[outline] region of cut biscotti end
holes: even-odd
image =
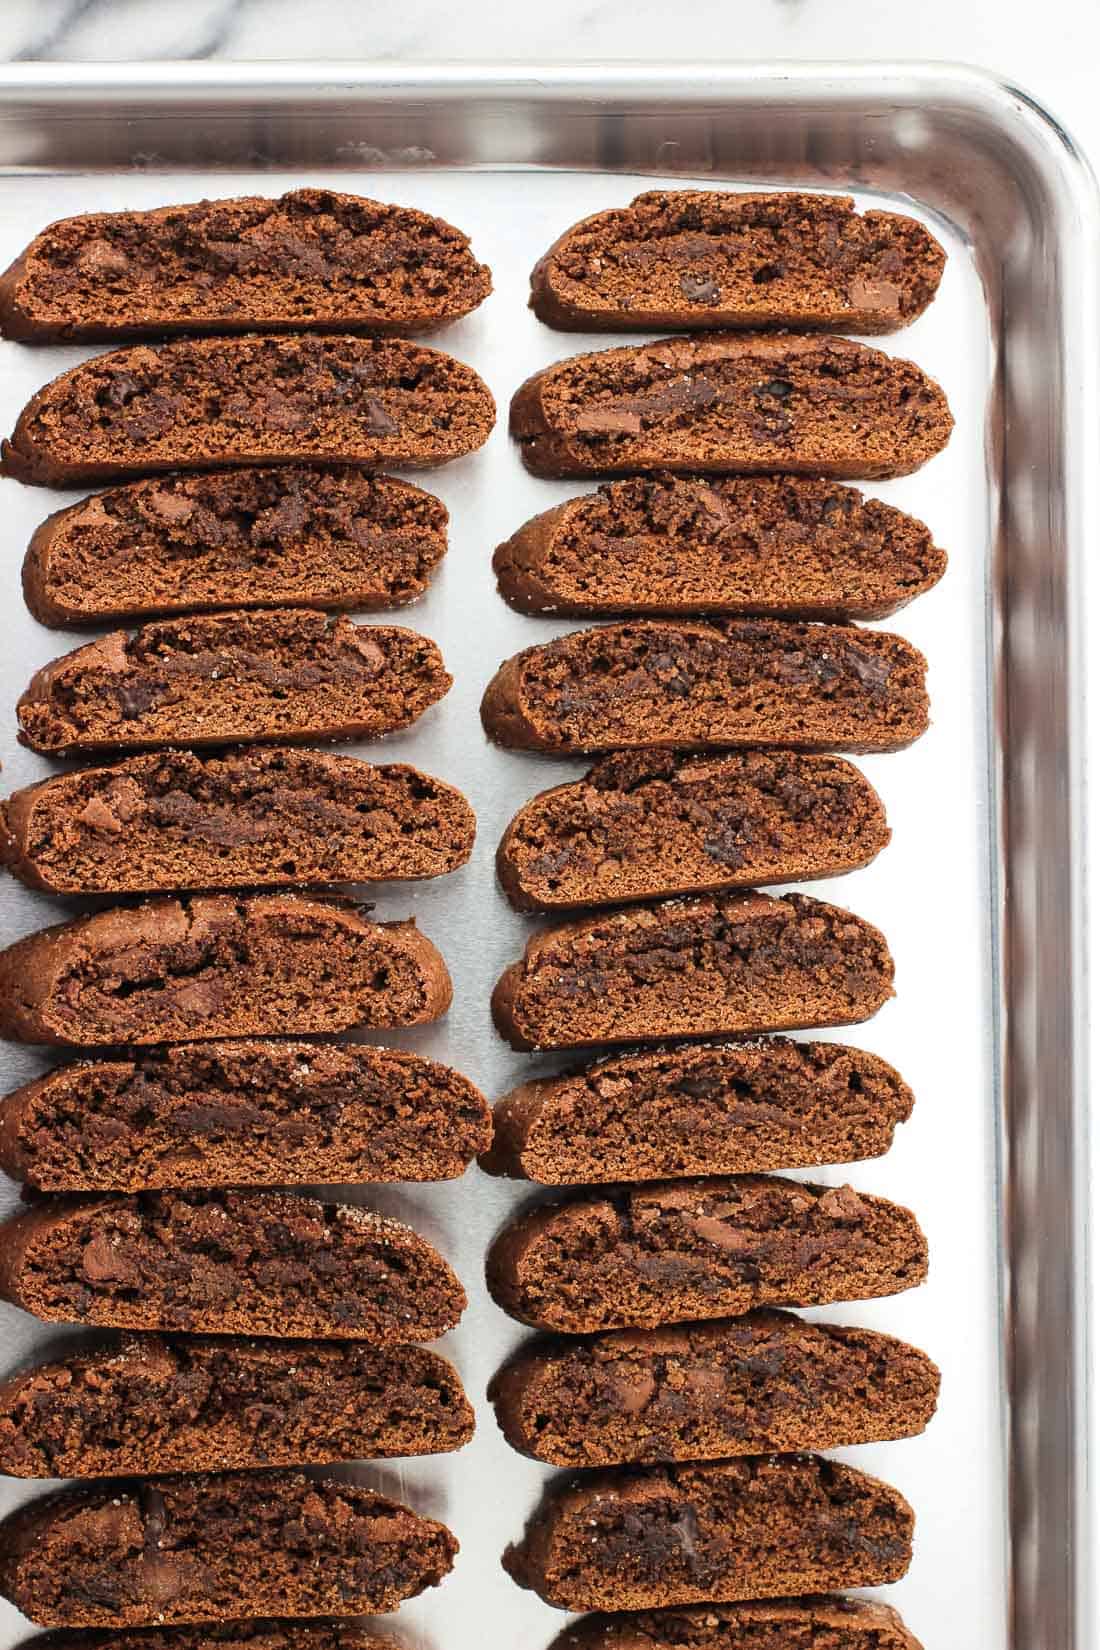
[[[514,1449],[552,1466],[573,1467],[720,1459],[776,1452],[829,1449],[914,1436],[924,1430],[935,1411],[940,1373],[924,1353],[887,1335],[833,1324],[808,1323],[788,1313],[757,1310],[732,1321],[653,1330],[616,1331],[577,1341],[538,1340],[526,1344],[495,1376],[489,1390],[500,1427]]]
[[[413,1229],[362,1208],[282,1192],[210,1190],[42,1200],[5,1223],[0,1258],[0,1296],[43,1321],[135,1330],[361,1339],[380,1347],[432,1340],[455,1327],[467,1303],[463,1288],[442,1256]]]
[[[912,1561],[913,1510],[897,1490],[855,1469],[812,1455],[767,1455],[726,1462],[603,1471],[549,1490],[530,1520],[523,1540],[506,1550],[504,1566],[520,1586],[532,1589],[548,1603],[567,1610],[633,1610],[700,1602],[764,1598],[849,1586],[873,1586],[900,1579]]]
[[[133,1057],[63,1065],[0,1099],[0,1166],[12,1177],[46,1191],[138,1191],[150,1189],[258,1185],[327,1185],[446,1180],[460,1176],[492,1137],[488,1104],[472,1083],[455,1070],[413,1053],[357,1043],[245,1040],[179,1044]]]
[[[616,753],[603,759],[583,778],[538,794],[517,813],[504,833],[497,855],[498,876],[508,898],[518,909],[549,911],[826,878],[867,866],[891,836],[880,798],[856,767],[837,757],[760,749],[687,761],[671,752]]]
[[[203,746],[252,741],[371,739],[408,727],[448,692],[452,684],[436,643],[410,629],[383,625],[355,626],[346,616],[331,617],[309,609],[284,608],[257,612],[226,612],[151,622],[133,633],[113,632],[58,658],[37,671],[17,705],[21,743],[53,755],[123,751],[163,745]]]
[[[851,196],[798,192],[736,193],[726,190],[658,190],[642,193],[627,206],[598,212],[568,229],[536,264],[531,276],[531,309],[548,325],[567,331],[740,328],[782,326],[873,334],[895,331],[920,315],[936,294],[946,261],[944,249],[922,223],[908,216],[876,210],[859,213]]]
[[[451,1569],[459,1544],[446,1527],[350,1479],[273,1470],[256,1473],[193,1474],[69,1490],[39,1498],[10,1515],[0,1526],[0,1591],[32,1621],[47,1627],[133,1627],[228,1621],[281,1611],[302,1616],[384,1613],[441,1581]]]
[[[444,220],[421,211],[323,188],[302,188],[278,196],[209,200],[140,211],[84,214],[56,221],[40,232],[0,278],[0,334],[30,343],[162,337],[177,332],[232,333],[316,328],[407,335],[443,326],[474,310],[491,291],[490,271],[471,254],[468,237]]]
[[[286,1341],[222,1336],[169,1337],[127,1334],[24,1369],[0,1382],[0,1471],[21,1478],[89,1478],[309,1464],[427,1455],[458,1450],[474,1435],[474,1417],[456,1370],[444,1359],[422,1347],[375,1348],[358,1341]]]
[[[28,607],[41,623],[64,628],[162,615],[254,606],[374,610],[403,606],[423,595],[447,547],[447,511],[440,500],[409,483],[348,468],[287,466],[167,476],[114,488],[50,515],[33,534],[23,565],[23,588]]]
[[[737,1174],[856,1161],[883,1155],[892,1145],[895,1128],[911,1116],[913,1093],[894,1069],[876,1055],[836,1043],[801,1042],[775,1037],[721,1044],[689,1044],[610,1057],[582,1070],[524,1083],[496,1103],[492,1149],[479,1160],[485,1171],[549,1185],[620,1183],[715,1174]]]
[[[351,901],[289,893],[248,896],[213,895],[149,900],[137,906],[98,911],[27,936],[0,953],[0,1034],[14,1041],[81,1047],[334,1032],[357,1026],[393,1027],[431,1022],[447,1011],[453,990],[443,957],[412,921],[374,924]]]
[[[551,754],[599,754],[622,750],[712,750],[765,746],[811,751],[881,752],[905,748],[928,728],[927,660],[900,635],[850,626],[757,619],[636,620],[581,629],[520,651],[502,664],[484,693],[480,713],[487,735],[502,747]]]
[[[54,1630],[23,1642],[16,1650],[77,1650],[401,1650],[400,1642],[376,1632],[355,1621],[344,1619],[316,1620],[258,1619],[112,1632],[101,1629]]]
[[[493,992],[492,1011],[498,1031],[515,1049],[562,1048],[849,1024],[870,1018],[893,994],[894,964],[881,932],[852,913],[805,895],[770,896],[754,892],[629,907],[579,918],[530,937],[522,959],[504,971]]]
[[[56,487],[122,480],[165,472],[290,463],[345,464],[372,470],[434,467],[473,452],[485,443],[496,419],[493,397],[473,369],[440,351],[404,340],[312,333],[279,336],[186,338],[158,346],[137,345],[100,355],[65,372],[38,391],[21,412],[11,439],[3,441],[1,473],[31,484]]]
[[[679,474],[754,474],[781,472],[842,480],[899,476],[916,470],[945,447],[954,423],[942,389],[915,364],[846,338],[780,333],[715,333],[666,339],[575,356],[539,371],[518,388],[511,402],[510,431],[530,472],[550,479],[668,471]]]
[[[539,1205],[506,1225],[489,1249],[486,1272],[490,1293],[507,1314],[536,1328],[564,1334],[590,1334],[613,1328],[656,1328],[662,1325],[735,1316],[758,1307],[806,1306],[892,1295],[922,1283],[927,1273],[928,1246],[914,1215],[906,1208],[845,1186],[831,1188],[772,1176],[752,1175],[662,1182],[587,1192]]]
[[[477,829],[473,811],[457,789],[406,764],[376,766],[346,755],[289,747],[251,747],[215,754],[185,750],[137,754],[110,766],[60,774],[18,791],[0,805],[0,860],[23,884],[49,893],[77,895],[352,884],[437,877],[454,871],[468,861]]]
[[[878,619],[890,615],[939,582],[948,560],[921,522],[848,486],[811,476],[724,477],[657,475],[603,483],[597,492],[566,501],[531,519],[496,550],[493,563],[502,597],[518,610],[533,614],[604,617],[622,614],[696,616],[710,614],[812,619]]]
[[[874,1600],[837,1595],[695,1606],[641,1612],[591,1615],[571,1624],[554,1641],[549,1650],[810,1650],[819,1644],[831,1650],[923,1650],[895,1610]],[[59,1650],[83,1650],[80,1646],[63,1646]]]

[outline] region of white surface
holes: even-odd
[[[896,955],[898,995],[870,1024],[834,1034],[893,1061],[917,1091],[917,1110],[885,1160],[807,1176],[893,1197],[917,1209],[934,1257],[928,1285],[892,1299],[813,1314],[890,1330],[929,1350],[945,1371],[942,1406],[925,1438],[843,1452],[842,1456],[897,1485],[918,1508],[916,1555],[909,1577],[887,1592],[928,1648],[970,1645],[996,1650],[1005,1642],[994,1220],[990,1049],[984,595],[986,499],[981,430],[988,377],[987,322],[976,276],[962,247],[955,243],[934,308],[885,348],[912,356],[944,384],[958,423],[949,447],[915,476],[865,489],[925,518],[952,559],[942,585],[890,622],[929,655],[934,726],[910,751],[860,762],[883,795],[895,838],[873,867],[815,890],[881,925]],[[519,953],[530,924],[509,910],[494,885],[492,857],[504,823],[533,791],[584,769],[495,750],[483,738],[476,714],[481,691],[500,658],[527,643],[576,626],[516,616],[497,596],[489,564],[490,548],[531,514],[583,488],[537,480],[524,473],[502,420],[481,454],[418,480],[442,496],[452,512],[452,549],[430,596],[401,619],[437,638],[457,678],[452,694],[416,728],[366,753],[410,760],[459,784],[473,799],[481,827],[473,864],[445,882],[378,895],[382,916],[416,914],[424,931],[441,945],[456,977],[456,1006],[442,1027],[394,1039],[456,1064],[495,1097],[530,1072],[532,1061],[505,1049],[490,1027],[487,998],[500,969]],[[393,1466],[379,1481],[453,1524],[463,1546],[455,1574],[440,1590],[401,1610],[400,1627],[434,1650],[477,1650],[488,1622],[496,1645],[542,1650],[566,1618],[515,1587],[498,1566],[548,1474],[505,1446],[482,1395],[504,1353],[525,1334],[487,1299],[480,1274],[485,1246],[520,1191],[473,1171],[458,1185],[361,1194],[364,1201],[409,1218],[443,1246],[468,1286],[472,1307],[448,1344],[478,1408],[479,1436],[459,1457]],[[529,267],[557,232],[587,211],[628,200],[641,184],[624,176],[378,175],[346,178],[346,186],[439,211],[465,227],[495,275],[494,297],[441,340],[485,375],[503,411],[519,379],[563,354],[607,341],[546,330],[524,307]],[[164,179],[138,176],[87,178],[0,182],[0,267],[19,247],[48,187],[49,214],[162,203]],[[2,574],[8,645],[0,662],[0,726],[5,788],[41,776],[49,764],[15,745],[10,710],[31,669],[79,639],[39,628],[18,601],[18,555],[10,555]],[[41,380],[89,352],[0,346],[0,426],[5,427]],[[36,523],[68,496],[0,482],[9,546],[21,546]],[[0,944],[58,916],[58,903],[0,884]],[[15,1308],[0,1307],[4,1365],[41,1342],[43,1332]],[[0,1092],[40,1069],[38,1055],[0,1045]],[[184,195],[243,192],[271,179],[188,175]],[[0,1638],[8,1646],[26,1631],[16,1611],[3,1607]],[[2,1485],[0,1511],[26,1497],[27,1486]],[[950,956],[943,956],[942,912],[952,912]]]

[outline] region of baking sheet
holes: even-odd
[[[941,220],[926,218],[950,253],[939,298],[909,330],[877,343],[913,358],[944,385],[958,424],[948,449],[913,477],[864,489],[925,519],[951,558],[942,585],[887,623],[926,651],[934,725],[910,752],[858,760],[884,799],[894,841],[871,868],[809,889],[882,926],[897,960],[897,996],[870,1024],[832,1035],[875,1051],[896,1064],[917,1093],[917,1109],[887,1159],[807,1176],[890,1196],[914,1207],[929,1237],[932,1267],[927,1285],[889,1300],[811,1314],[897,1333],[926,1349],[944,1370],[941,1409],[924,1438],[838,1453],[901,1488],[917,1510],[916,1555],[908,1577],[883,1593],[927,1646],[1007,1644],[1006,1477],[995,1082],[993,935],[988,602],[990,508],[984,438],[993,363],[989,318],[968,245]],[[489,1023],[488,996],[499,971],[520,952],[531,922],[512,913],[495,886],[492,858],[504,824],[528,796],[585,768],[497,751],[485,741],[478,716],[480,692],[503,656],[576,626],[514,615],[497,596],[489,562],[493,546],[532,514],[584,488],[528,478],[505,431],[508,396],[525,375],[564,355],[620,340],[551,333],[525,309],[528,269],[557,233],[584,214],[627,201],[641,188],[700,180],[518,170],[442,171],[431,169],[341,171],[337,186],[437,212],[462,226],[494,273],[494,296],[476,313],[433,340],[476,367],[496,394],[501,420],[484,451],[443,471],[411,478],[441,495],[451,512],[451,551],[427,599],[398,616],[438,640],[456,680],[450,696],[409,732],[372,747],[347,747],[377,760],[406,759],[461,786],[478,812],[479,838],[469,867],[439,883],[370,891],[381,917],[412,915],[444,952],[455,978],[455,1006],[442,1026],[379,1038],[456,1064],[495,1098],[524,1077],[568,1062],[512,1054]],[[463,1547],[452,1578],[396,1618],[401,1635],[413,1644],[473,1650],[486,1640],[540,1650],[567,1620],[505,1577],[498,1556],[520,1529],[550,1472],[513,1454],[498,1433],[483,1391],[494,1369],[524,1334],[487,1299],[481,1271],[486,1244],[525,1191],[474,1170],[457,1184],[353,1192],[355,1199],[408,1219],[444,1248],[471,1293],[469,1313],[440,1347],[456,1360],[478,1411],[478,1437],[458,1456],[364,1468],[366,1477],[452,1525]],[[6,262],[41,223],[62,214],[337,182],[328,169],[159,173],[160,154],[141,171],[0,178],[0,260]],[[4,789],[41,777],[52,765],[15,744],[13,704],[34,668],[85,637],[42,630],[21,607],[18,566],[28,535],[45,514],[76,497],[2,482],[6,551],[0,695]],[[38,384],[93,351],[0,345],[0,424],[6,429]],[[5,943],[74,909],[6,882],[0,885],[0,941]],[[11,1307],[0,1307],[4,1367],[45,1346],[51,1334]],[[0,1047],[0,1080],[5,1090],[42,1069],[36,1052]],[[4,1605],[0,1625],[5,1647],[30,1631],[18,1613]],[[42,1487],[2,1483],[0,1511]]]

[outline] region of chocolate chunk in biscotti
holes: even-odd
[[[6,337],[31,342],[156,337],[179,332],[230,333],[318,328],[405,335],[443,326],[473,310],[491,291],[490,271],[473,257],[466,234],[428,213],[329,189],[303,188],[279,196],[210,200],[140,211],[84,214],[56,221],[40,232],[0,279],[0,332]]]
[[[374,924],[351,902],[289,893],[240,897],[221,895],[153,899],[138,906],[104,910],[31,934],[0,953],[0,1035],[15,1041],[81,1047],[291,1034],[317,1034],[364,1026],[392,1027],[430,1022],[444,1014],[451,1000],[451,984],[443,958],[412,922]]]
[[[854,1161],[883,1155],[892,1144],[895,1127],[910,1117],[914,1096],[896,1071],[876,1055],[835,1043],[798,1042],[778,1037],[720,1044],[690,1044],[613,1056],[585,1069],[525,1082],[495,1106],[493,1147],[481,1160],[486,1171],[553,1185],[616,1183],[717,1174],[735,1174]]]
[[[708,614],[821,619],[878,619],[897,611],[939,581],[947,560],[921,522],[852,488],[815,477],[773,476],[735,478],[662,476],[606,482],[597,492],[571,499],[531,519],[496,550],[493,563],[502,597],[517,609],[532,614],[604,617],[618,614],[699,616]]]
[[[300,1620],[263,1618],[248,1620],[113,1632],[101,1629],[55,1630],[20,1644],[20,1650],[58,1650],[402,1650],[399,1644],[353,1620],[343,1619]]]
[[[523,650],[503,663],[485,691],[480,714],[489,737],[504,747],[556,754],[665,749],[700,750],[767,745],[806,750],[889,751],[905,747],[926,730],[929,716],[923,655],[900,635],[848,626],[747,619],[720,621],[630,620],[574,632]]]
[[[617,1331],[578,1341],[535,1341],[527,1344],[496,1374],[489,1392],[501,1428],[514,1449],[554,1466],[576,1467],[716,1459],[782,1451],[829,1449],[917,1435],[932,1419],[939,1388],[939,1371],[923,1353],[889,1336],[857,1328],[807,1322],[787,1313],[760,1310],[731,1321],[664,1329]]]
[[[585,777],[538,794],[520,809],[505,831],[496,856],[499,879],[512,904],[520,909],[548,911],[831,877],[866,866],[888,842],[890,835],[881,801],[859,770],[838,757],[756,749],[741,753],[687,760],[665,751],[615,754],[604,758]]]
[[[118,751],[164,745],[206,746],[238,742],[373,739],[409,726],[448,692],[452,682],[434,642],[408,629],[383,625],[360,626],[307,609],[279,609],[262,612],[229,612],[151,622],[134,633],[113,632],[52,661],[36,673],[16,706],[22,743],[48,754]]]
[[[361,1342],[267,1340],[221,1336],[169,1337],[129,1334],[26,1368],[0,1382],[0,1471],[22,1478],[105,1477],[426,1455],[459,1449],[473,1436],[474,1417],[456,1371],[445,1359],[421,1347],[378,1349]]]
[[[454,787],[405,764],[376,766],[345,755],[287,747],[254,747],[213,754],[179,750],[136,754],[112,766],[59,774],[17,792],[0,805],[0,859],[25,885],[51,893],[80,894],[355,883],[435,877],[452,871],[468,861],[477,827],[470,805]]]
[[[898,1491],[855,1469],[811,1455],[765,1456],[725,1462],[630,1469],[595,1474],[549,1490],[531,1519],[523,1540],[506,1551],[503,1564],[519,1585],[536,1591],[546,1602],[568,1610],[629,1610],[697,1602],[763,1598],[844,1586],[873,1586],[901,1579],[912,1558],[913,1511]]]
[[[505,970],[494,990],[491,1007],[498,1032],[517,1049],[567,1047],[849,1024],[870,1018],[893,993],[893,962],[882,933],[854,914],[805,895],[770,896],[756,892],[638,906],[583,917],[530,937],[522,959]]]
[[[0,1226],[0,1296],[42,1320],[120,1329],[363,1339],[379,1347],[432,1340],[454,1327],[466,1306],[465,1292],[444,1258],[413,1229],[365,1209],[282,1192],[210,1190],[41,1200]]]
[[[280,1610],[303,1615],[384,1613],[441,1581],[451,1569],[458,1544],[447,1528],[352,1480],[282,1471],[186,1475],[64,1491],[32,1501],[0,1523],[0,1592],[39,1626],[120,1627],[231,1620]]]
[[[82,1062],[59,1067],[0,1099],[0,1164],[11,1177],[47,1191],[137,1191],[147,1189],[249,1185],[338,1184],[444,1180],[458,1177],[491,1139],[490,1111],[481,1093],[459,1072],[409,1051],[331,1042],[233,1040],[176,1045],[126,1058]]]
[[[667,471],[682,474],[750,474],[783,472],[839,479],[882,478],[912,473],[946,446],[954,422],[941,388],[915,364],[843,338],[787,334],[714,334],[615,348],[568,358],[538,372],[519,387],[511,403],[510,430],[527,468],[536,475],[564,478]]]
[[[738,1315],[758,1306],[819,1305],[891,1295],[921,1284],[927,1272],[927,1244],[913,1214],[903,1207],[845,1186],[831,1188],[778,1177],[750,1175],[667,1182],[584,1193],[538,1205],[503,1228],[488,1252],[487,1275],[491,1295],[510,1316],[535,1327],[561,1333],[591,1334],[609,1328],[642,1328]]]
[[[923,1650],[894,1609],[872,1600],[835,1595],[803,1598],[702,1605],[644,1612],[590,1615],[569,1625],[553,1642],[549,1650]],[[57,1650],[86,1650],[82,1645],[65,1645]],[[124,1644],[119,1650],[145,1650],[142,1646]],[[171,1650],[167,1645],[149,1650]]]
[[[2,473],[31,484],[59,487],[160,473],[275,463],[348,464],[373,470],[433,467],[470,453],[485,443],[496,419],[492,396],[474,370],[440,351],[406,341],[301,333],[284,337],[188,338],[155,347],[140,345],[100,355],[60,375],[31,398],[2,448]]]
[[[627,206],[597,212],[566,231],[536,265],[531,277],[531,306],[541,320],[558,329],[578,331],[728,328],[781,326],[870,334],[890,332],[909,323],[929,305],[939,285],[947,255],[931,233],[914,218],[881,211],[857,212],[851,196],[793,192],[737,193],[726,190],[659,190],[642,193]]]
[[[112,489],[50,515],[34,532],[23,565],[23,588],[28,607],[43,624],[65,627],[228,608],[284,606],[371,610],[399,607],[422,595],[446,549],[447,510],[438,499],[408,483],[347,468],[285,466],[162,477]]]

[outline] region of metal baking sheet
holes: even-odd
[[[460,223],[495,273],[493,298],[437,341],[481,371],[497,396],[502,420],[482,453],[420,480],[451,509],[451,553],[429,596],[403,617],[438,640],[457,680],[449,698],[411,731],[363,754],[410,760],[461,785],[477,809],[480,836],[471,866],[441,883],[372,892],[385,917],[413,914],[446,954],[456,980],[455,1008],[440,1027],[391,1039],[459,1065],[494,1098],[529,1073],[567,1063],[509,1053],[489,1024],[489,989],[530,931],[495,889],[492,855],[506,820],[533,791],[584,770],[490,748],[477,718],[480,693],[501,657],[571,627],[514,615],[495,594],[490,552],[520,521],[581,488],[527,477],[505,431],[508,397],[524,375],[557,358],[608,341],[546,330],[524,307],[530,264],[564,226],[656,182],[831,187],[918,213],[948,246],[947,274],[932,310],[883,346],[914,358],[944,384],[958,423],[950,447],[915,476],[866,489],[926,519],[951,558],[943,584],[891,622],[929,655],[933,728],[910,752],[861,761],[886,803],[894,840],[875,866],[819,890],[882,926],[897,957],[897,999],[847,1038],[894,1061],[917,1092],[917,1110],[886,1159],[819,1175],[910,1203],[929,1233],[932,1261],[928,1285],[890,1300],[829,1310],[828,1317],[892,1331],[928,1349],[944,1370],[941,1409],[924,1438],[845,1452],[901,1488],[918,1511],[913,1569],[887,1595],[928,1649],[1092,1650],[1099,1641],[1090,1593],[1084,1242],[1087,1198],[1082,977],[1079,571],[1083,546],[1095,550],[1094,462],[1083,441],[1095,428],[1095,203],[1089,174],[1060,131],[1020,95],[970,71],[768,67],[513,71],[207,65],[7,70],[0,79],[0,264],[57,215],[325,183],[425,208]],[[446,1343],[478,1407],[478,1437],[459,1456],[356,1469],[453,1525],[463,1545],[453,1577],[398,1616],[405,1641],[442,1650],[480,1650],[484,1642],[542,1650],[566,1619],[511,1583],[498,1564],[549,1474],[509,1451],[483,1398],[489,1376],[523,1333],[487,1299],[481,1274],[486,1243],[523,1193],[472,1170],[461,1183],[348,1194],[410,1220],[444,1247],[469,1288],[470,1311]],[[34,667],[81,639],[37,627],[20,603],[19,558],[34,524],[71,497],[5,482],[0,736],[6,789],[41,776],[50,764],[15,744],[13,704]],[[0,344],[0,424],[7,428],[34,388],[90,351]],[[2,943],[65,913],[7,880],[0,890]],[[0,1310],[4,1368],[46,1345],[50,1334],[7,1306]],[[3,1047],[0,1075],[5,1090],[42,1068],[36,1052]],[[5,1647],[30,1631],[6,1605],[0,1623]],[[28,1486],[3,1483],[0,1510],[26,1498]]]

